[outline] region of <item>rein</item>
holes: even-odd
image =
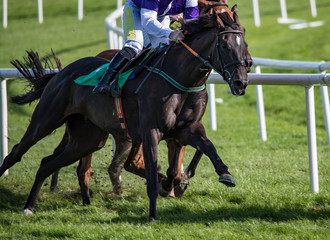
[[[245,62],[243,61],[235,61],[225,64],[224,63],[223,58],[221,54],[220,47],[220,42],[219,37],[223,34],[231,33],[238,34],[242,34],[243,32],[239,30],[225,30],[227,31],[218,32],[217,35],[216,45],[218,54],[218,60],[220,63],[220,69],[215,68],[209,61],[205,59],[192,49],[186,44],[182,41],[178,41],[190,52],[195,56],[201,60],[205,66],[207,66],[211,68],[222,76],[225,81],[230,84],[231,82],[232,76],[237,69],[239,65],[245,66]],[[227,69],[227,68],[235,64],[237,65],[233,72],[231,74]]]
[[[172,85],[178,89],[185,92],[196,92],[201,91],[205,89],[205,84],[201,85],[203,86],[195,87],[186,87],[182,85],[176,81],[171,77],[163,71],[160,70],[160,69],[153,67],[146,67],[148,66],[144,67],[150,72],[151,72],[155,73],[159,75],[169,82]]]

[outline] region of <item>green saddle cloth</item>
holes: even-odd
[[[107,63],[92,71],[90,74],[81,76],[74,80],[74,82],[80,85],[91,86],[96,86],[97,84],[101,79],[107,68],[110,63]],[[124,87],[123,86],[133,73],[133,69],[131,69],[119,75],[119,78],[118,83],[120,88]]]

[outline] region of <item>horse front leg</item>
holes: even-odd
[[[199,152],[196,153],[196,159],[200,159],[202,153],[209,157],[216,171],[219,176],[219,182],[223,183],[228,187],[235,187],[235,182],[233,177],[228,170],[228,168],[221,159],[218,154],[213,144],[206,136],[205,130],[204,126],[200,122],[200,124],[194,126],[190,128],[188,134],[185,131],[185,138],[183,142],[187,141],[187,143],[197,149]],[[195,165],[197,166],[198,161]]]
[[[128,156],[132,147],[132,143],[124,138],[119,138],[115,136],[114,135],[115,143],[115,150],[113,158],[108,168],[108,172],[112,185],[114,193],[118,195],[122,193],[121,176],[122,168],[122,164]]]
[[[154,128],[155,129],[151,129],[144,134],[142,138],[143,144],[143,153],[145,165],[147,184],[147,194],[149,198],[149,221],[156,220],[156,202],[159,192],[159,188],[157,168],[157,158],[158,144],[161,138],[158,129]]]
[[[219,182],[223,183],[224,184],[228,187],[235,187],[235,182],[233,177],[228,170],[228,168],[223,162],[217,153],[217,152],[213,144],[210,140],[206,139],[206,140],[202,142],[202,146],[205,148],[200,150],[205,153],[208,156],[212,163],[216,171],[219,176]]]
[[[203,154],[201,151],[197,150],[196,151],[192,160],[188,166],[185,170],[185,174],[186,174],[188,178],[192,178],[195,174],[195,171]]]

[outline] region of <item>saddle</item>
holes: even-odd
[[[116,90],[122,91],[121,90],[128,79],[133,79],[138,76],[141,72],[147,68],[149,63],[158,55],[163,51],[164,51],[164,45],[160,45],[155,48],[148,48],[141,51],[141,53],[131,60],[121,69],[120,68],[118,75],[114,78],[119,80],[118,81],[118,85],[114,87],[120,88]],[[112,81],[115,82],[117,81]]]
[[[163,51],[163,46],[157,46],[159,47],[145,49],[139,54],[125,65],[119,72],[116,78],[118,78],[118,84],[121,90],[124,85],[128,79],[132,79],[139,75],[140,72],[154,59],[156,55]],[[102,77],[110,63],[106,63],[93,71],[87,75],[83,75],[74,80],[76,84],[88,86],[96,86]]]

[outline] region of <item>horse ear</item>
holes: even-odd
[[[236,3],[232,8],[231,10],[233,13],[234,21],[239,24],[240,24],[239,19],[237,14],[238,10],[238,7]]]
[[[236,3],[232,8],[231,10],[232,12],[237,14],[238,10],[238,7]]]

